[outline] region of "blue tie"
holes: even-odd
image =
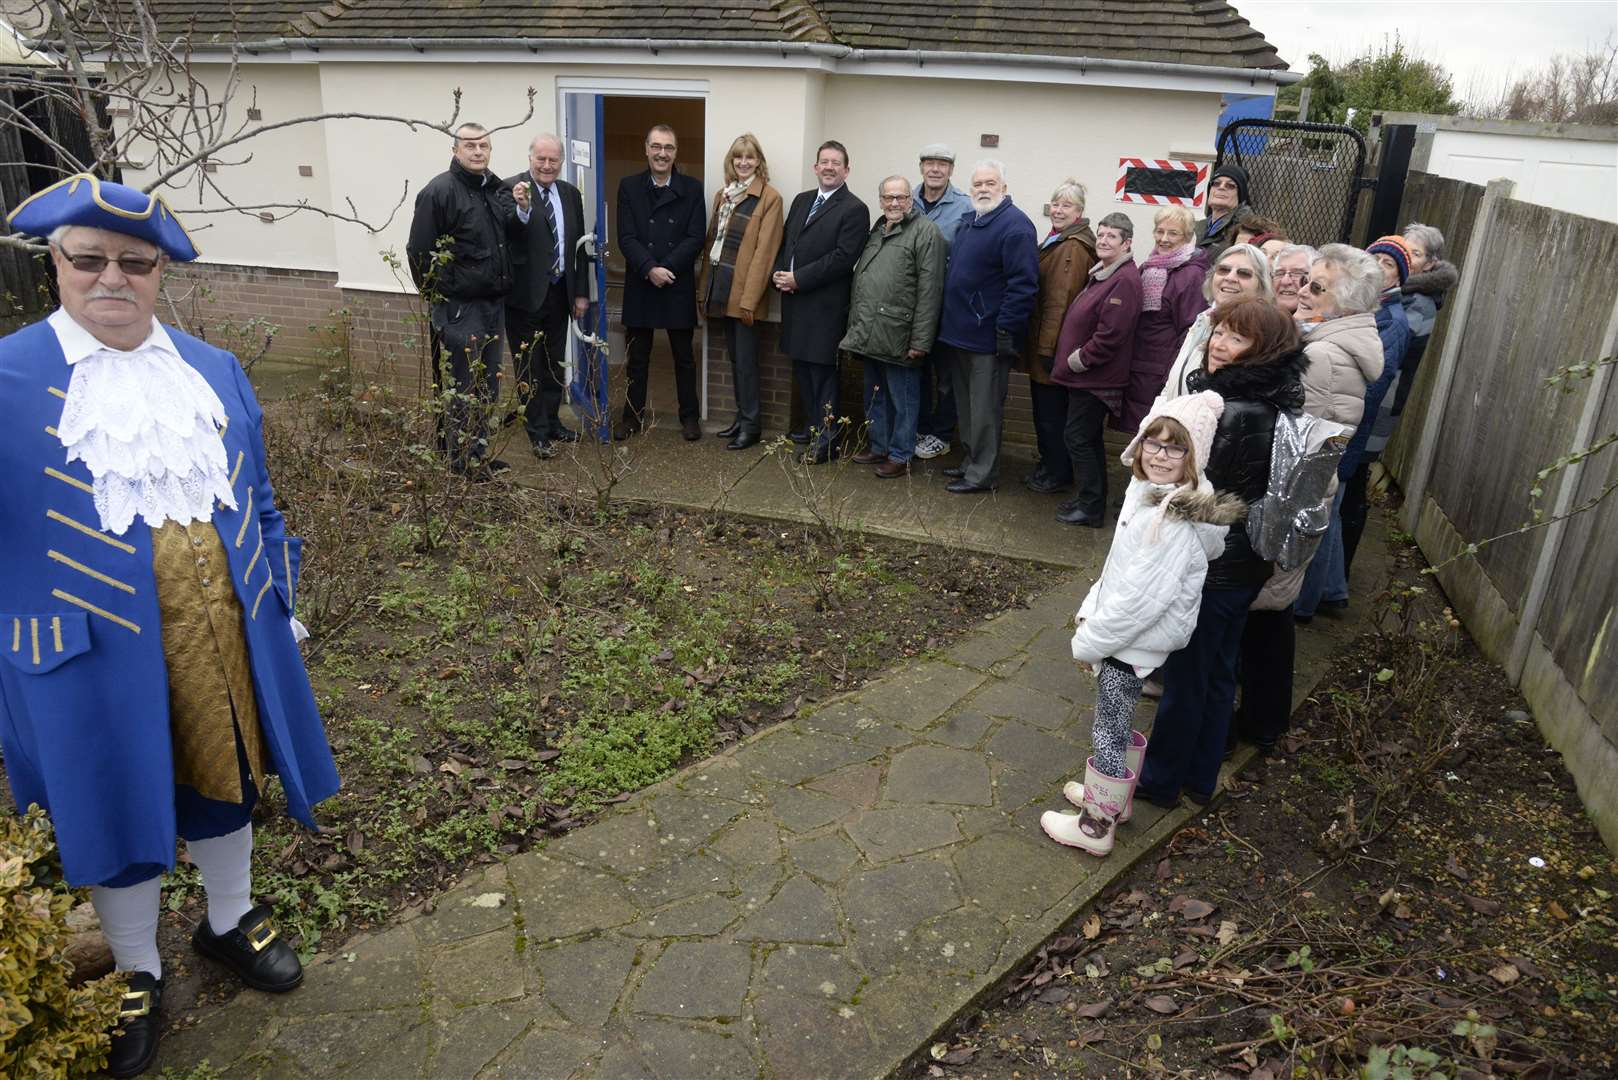
[[[560,252],[562,239],[557,223],[555,212],[550,196],[550,187],[541,188],[541,200],[543,204],[546,220],[553,238],[553,262],[551,268],[550,281],[554,283],[560,279],[563,273],[563,266]]]
[[[828,197],[825,192],[820,192],[817,196],[806,219],[806,224],[813,219],[823,206]]]

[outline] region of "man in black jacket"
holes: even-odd
[[[648,170],[622,179],[617,196],[617,240],[627,266],[622,317],[626,331],[628,392],[622,421],[613,432],[619,441],[643,429],[653,335],[656,327],[666,330],[674,358],[676,387],[683,437],[690,442],[701,438],[699,401],[692,339],[696,322],[695,265],[705,239],[706,221],[702,183],[675,170],[677,139],[672,129],[660,124],[650,129],[645,142]]]
[[[847,325],[852,274],[871,227],[869,209],[845,185],[850,170],[847,149],[836,140],[821,144],[814,167],[818,188],[798,194],[785,218],[783,239],[771,281],[782,294],[781,348],[792,360],[808,431],[792,433],[792,440],[809,444],[815,431],[814,445],[804,452],[805,460],[822,464],[838,456],[835,445],[837,405],[837,350]]]
[[[498,395],[505,297],[513,283],[508,243],[521,236],[522,224],[499,198],[500,180],[488,170],[492,149],[486,128],[470,121],[455,128],[450,168],[427,183],[418,193],[406,251],[415,286],[429,298],[435,391],[446,366],[455,391],[440,420],[440,439],[454,469],[482,480],[508,466],[502,461],[487,458],[487,410]]]
[[[564,373],[569,316],[582,319],[587,312],[589,261],[576,248],[584,229],[583,200],[578,188],[558,178],[563,164],[561,139],[546,132],[531,140],[528,170],[504,181],[501,198],[511,200],[516,215],[526,226],[525,240],[512,246],[513,286],[506,300],[505,323],[518,383],[518,402],[525,407],[525,426],[536,455],[543,459],[554,455],[553,441],[575,442],[579,434],[560,423],[559,410],[565,392]]]

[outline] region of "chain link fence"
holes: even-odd
[[[1279,222],[1293,242],[1317,246],[1350,240],[1366,156],[1366,143],[1359,133],[1348,126],[1279,120],[1245,119],[1230,123],[1219,137],[1216,165],[1235,164],[1247,169],[1249,177],[1249,202],[1255,212]]]

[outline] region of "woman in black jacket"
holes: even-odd
[[[1136,794],[1154,804],[1172,808],[1183,789],[1195,802],[1206,803],[1214,793],[1235,698],[1237,657],[1248,609],[1271,574],[1273,564],[1254,553],[1242,521],[1231,526],[1222,555],[1210,563],[1195,632],[1186,647],[1171,655],[1162,670],[1164,689]],[[1266,493],[1276,417],[1281,412],[1300,412],[1304,399],[1301,377],[1308,364],[1293,320],[1264,299],[1248,298],[1220,305],[1211,316],[1212,331],[1203,365],[1186,378],[1189,391],[1214,390],[1226,400],[1206,468],[1208,479],[1220,493],[1235,493],[1251,506]]]

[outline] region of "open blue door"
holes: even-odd
[[[594,236],[596,256],[593,267],[592,306],[570,341],[572,376],[570,387],[571,401],[582,427],[593,428],[603,441],[610,440],[611,421],[608,405],[606,282],[605,259],[609,234],[603,163],[599,154],[604,143],[604,102],[601,94],[563,92],[562,131],[567,162],[565,175],[582,193],[586,231]]]

